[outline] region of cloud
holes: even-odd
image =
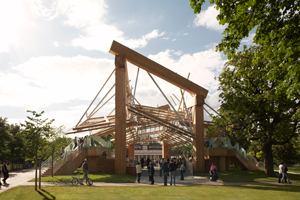
[[[64,24],[69,26],[74,27],[82,31],[82,33],[79,37],[72,40],[72,45],[81,47],[87,50],[98,50],[103,52],[107,52],[110,47],[113,40],[119,41],[130,48],[141,48],[146,46],[150,40],[163,36],[164,32],[159,33],[158,29],[144,35],[137,39],[131,39],[125,37],[123,32],[116,27],[117,26],[107,24],[105,17],[108,13],[107,9],[108,7],[105,0],[57,0],[52,3],[48,8],[44,6],[42,1],[34,0],[30,0],[31,4],[31,10],[38,16],[44,17],[49,20],[52,20],[60,16],[65,16],[66,18]]]
[[[15,66],[13,71],[0,73],[0,106],[12,106],[25,107],[28,109],[38,110],[42,107],[46,107],[53,104],[66,103],[72,100],[91,100],[107,78],[108,74],[115,68],[112,60],[104,59],[96,59],[83,56],[79,56],[67,58],[59,56],[48,57],[44,57],[35,57],[22,64]]]
[[[19,32],[20,28],[26,23],[23,13],[21,9],[21,4],[22,0],[12,0],[8,1],[1,1],[0,4],[0,11],[1,15],[0,20],[1,33],[0,42],[0,53],[3,52],[9,52],[9,45],[15,43],[17,43],[20,37]]]
[[[254,45],[253,40],[253,39],[255,35],[255,33],[251,33],[248,37],[243,39],[241,42],[242,43],[246,45]]]
[[[220,25],[216,18],[219,13],[219,11],[215,9],[215,6],[209,6],[207,10],[201,11],[201,13],[197,15],[193,22],[196,27],[202,26],[207,28],[213,30],[221,32],[225,29],[225,26]]]
[[[123,32],[119,30],[114,26],[106,25],[107,24],[102,24],[100,25],[87,27],[84,31],[87,35],[83,35],[78,38],[73,40],[72,43],[75,46],[79,46],[84,48],[88,50],[99,50],[103,52],[108,52],[108,49],[110,49],[111,44],[113,40],[115,40],[132,49],[145,47],[149,41],[150,40],[164,35],[165,32],[159,33],[158,30],[154,30],[150,33],[146,34],[146,35],[139,39],[125,39],[123,36]]]

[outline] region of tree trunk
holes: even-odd
[[[275,177],[273,162],[272,146],[271,142],[267,142],[263,144],[264,152],[264,167],[265,173],[267,177]]]

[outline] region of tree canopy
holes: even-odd
[[[267,76],[271,79],[275,78],[277,72],[283,69],[287,71],[278,88],[279,89],[285,88],[288,95],[292,98],[299,98],[300,92],[300,26],[300,1],[288,0],[259,0],[246,0],[242,1],[230,0],[210,0],[210,4],[215,4],[216,8],[219,12],[217,19],[219,23],[226,26],[223,39],[217,47],[217,50],[222,51],[227,54],[229,59],[231,58],[239,47],[242,39],[249,36],[250,31],[255,31],[255,35],[253,39],[254,43],[265,48],[261,52],[265,59],[271,60],[267,64],[275,68],[269,68]],[[205,0],[190,0],[194,13],[200,13]],[[300,117],[300,109],[296,112],[294,117]]]
[[[288,145],[293,146],[298,137],[297,130],[299,121],[292,118],[300,106],[298,98],[289,98],[284,90],[278,90],[281,82],[289,71],[287,69],[278,71],[274,79],[268,78],[268,64],[270,61],[265,59],[261,52],[265,49],[258,47],[251,47],[235,54],[225,65],[223,71],[218,78],[220,85],[218,89],[220,91],[221,105],[219,111],[220,115],[213,117],[213,121],[214,127],[208,131],[214,131],[216,128],[221,130],[221,133],[226,136],[237,139],[244,142],[244,146],[250,146],[253,141],[262,149],[264,157],[265,169],[267,176],[274,176],[273,165],[273,149],[274,145]]]

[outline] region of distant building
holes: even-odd
[[[153,158],[154,160],[161,159],[162,157],[162,145],[159,143],[145,142],[147,143],[136,143],[134,147],[134,150],[135,160],[139,160],[138,161],[143,157],[144,157],[144,159],[149,157],[152,161]]]

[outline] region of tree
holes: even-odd
[[[9,138],[9,127],[7,122],[7,118],[4,118],[0,117],[0,160],[6,158],[4,157],[8,155],[8,152],[7,145]]]
[[[299,99],[295,98],[289,98],[284,90],[279,90],[280,84],[288,72],[287,69],[278,71],[274,79],[268,78],[268,66],[270,61],[265,59],[261,53],[265,49],[258,47],[253,47],[239,52],[232,56],[231,60],[227,62],[218,78],[220,85],[218,89],[220,91],[221,105],[219,111],[220,115],[213,117],[213,121],[214,127],[209,132],[220,129],[223,135],[245,141],[244,145],[251,145],[251,141],[256,141],[261,146],[264,156],[265,172],[267,176],[275,176],[273,168],[273,151],[272,147],[275,145],[285,145],[289,143],[297,141],[297,130],[299,121],[291,118],[299,107]]]
[[[47,139],[51,137],[50,126],[54,120],[54,119],[48,121],[48,119],[42,119],[40,118],[44,112],[38,113],[35,111],[28,111],[30,110],[26,111],[32,113],[33,117],[27,116],[27,118],[31,121],[25,121],[25,124],[21,124],[24,128],[23,133],[23,137],[26,142],[26,148],[27,158],[36,160],[39,157],[45,158],[45,155],[43,149],[46,143],[47,143]]]
[[[7,143],[8,156],[10,159],[12,163],[12,167],[13,167],[14,161],[17,159],[24,158],[24,144],[23,140],[21,136],[21,130],[19,125],[15,124],[10,124],[9,126],[8,124],[9,136]]]
[[[220,43],[217,47],[217,50],[222,51],[227,54],[229,59],[233,56],[235,52],[239,47],[242,39],[249,36],[249,31],[256,30],[253,40],[257,45],[265,47],[261,52],[265,59],[271,61],[267,64],[277,68],[269,68],[267,76],[271,79],[275,79],[277,71],[287,70],[287,72],[277,88],[279,90],[285,89],[290,98],[299,98],[300,92],[300,55],[300,1],[290,0],[266,0],[262,1],[246,0],[242,1],[228,0],[209,0],[212,5],[214,2],[219,13],[217,19],[221,25],[227,25],[223,33],[225,35]],[[205,0],[190,0],[194,13],[200,13]],[[299,109],[293,117],[300,117],[300,109]]]

